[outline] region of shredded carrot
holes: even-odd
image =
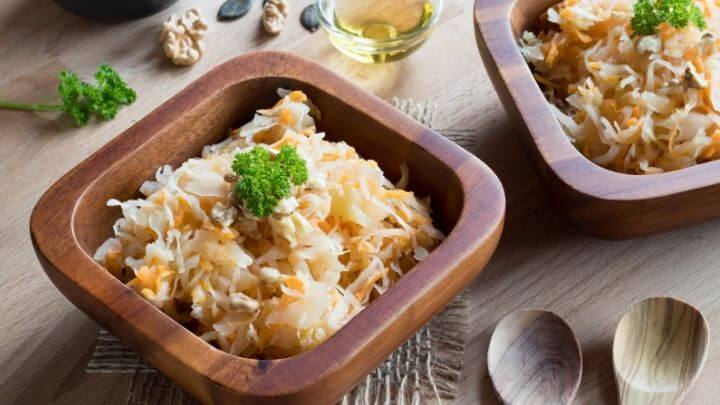
[[[278,118],[278,122],[283,125],[287,125],[289,126],[294,125],[294,118],[293,118],[291,110],[290,110],[286,108],[282,108],[280,111]]]
[[[293,91],[288,94],[289,99],[294,102],[304,103],[308,100],[307,97],[303,92],[299,91]]]
[[[301,293],[304,293],[305,289],[304,284],[301,279],[295,276],[290,276],[292,277],[287,277],[285,280],[285,284],[290,288]]]

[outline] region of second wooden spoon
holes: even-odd
[[[700,373],[707,355],[708,339],[708,325],[703,315],[695,308],[681,301],[665,297],[649,298],[636,305],[623,316],[616,330],[613,346],[613,360],[620,403],[629,405],[644,404],[652,405],[679,404]]]
[[[488,370],[497,394],[503,403],[523,405],[536,404],[569,404],[576,394],[582,374],[582,359],[579,345],[573,332],[564,320],[554,313],[540,310],[524,310],[512,313],[501,320],[492,335],[488,352]]]

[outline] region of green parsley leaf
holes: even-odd
[[[76,74],[64,69],[58,76],[60,83],[58,87],[58,91],[63,101],[61,111],[73,117],[78,126],[84,126],[88,121],[90,117],[90,111],[83,104],[77,101],[83,99],[86,92],[86,87]]]
[[[660,23],[660,19],[656,11],[654,3],[650,0],[640,0],[634,4],[634,15],[631,22],[634,33],[641,35],[650,35],[654,33],[656,28]]]
[[[296,148],[288,145],[282,146],[280,151],[276,158],[277,162],[288,175],[293,185],[300,185],[306,182],[308,177],[308,171],[305,162],[297,153]]]
[[[264,217],[271,214],[280,199],[289,197],[292,185],[300,185],[307,181],[308,174],[306,163],[298,154],[295,147],[284,145],[277,156],[273,156],[267,149],[257,146],[248,152],[236,154],[232,167],[236,175],[240,177],[234,188],[234,192],[243,202],[246,208],[254,215],[258,217]]]
[[[59,74],[60,85],[58,90],[63,100],[62,111],[68,114],[74,118],[78,126],[86,125],[91,116],[94,115],[103,120],[109,120],[116,116],[120,106],[132,104],[136,99],[136,94],[119,76],[109,65],[101,65],[95,75],[97,85],[95,86],[80,81],[74,73],[65,70]]]
[[[93,115],[105,121],[114,118],[122,105],[129,105],[136,100],[136,92],[128,86],[109,65],[100,65],[95,75],[96,85],[92,85],[80,80],[77,75],[67,70],[60,72],[58,76],[59,81],[58,92],[62,101],[62,105],[42,104],[29,104],[10,102],[0,102],[0,108],[33,111],[55,111],[59,110],[73,118],[78,126],[85,126]]]
[[[700,29],[705,29],[707,25],[704,18],[702,10],[691,0],[638,0],[634,6],[634,15],[631,22],[634,33],[641,35],[650,35],[654,34],[658,26],[665,22],[678,29],[687,27],[691,23]]]

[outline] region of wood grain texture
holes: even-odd
[[[708,325],[703,315],[695,308],[681,301],[665,297],[646,299],[637,304],[623,316],[616,331],[613,346],[614,367],[620,403],[630,405],[669,405],[682,403],[688,391],[699,376],[706,360],[709,337]]]
[[[506,109],[522,133],[542,176],[559,207],[577,227],[593,235],[606,238],[619,239],[631,238],[660,232],[720,217],[720,200],[716,196],[720,190],[720,162],[716,161],[673,172],[651,175],[631,175],[611,171],[596,165],[582,155],[568,140],[551,111],[517,45],[518,36],[532,25],[539,15],[559,0],[476,0],[475,11],[476,34],[478,45],[489,75]]]
[[[554,313],[541,310],[520,310],[512,313],[503,318],[496,327],[491,338],[488,351],[488,370],[499,398],[506,404],[526,405],[557,404],[569,404],[575,397],[581,380],[582,370],[582,355],[575,334],[565,321]]]
[[[204,403],[240,402],[333,403],[437,313],[482,270],[498,244],[504,220],[505,201],[501,183],[486,165],[458,146],[315,63],[286,53],[258,52],[233,59],[210,71],[61,178],[38,202],[31,217],[31,233],[36,251],[50,279],[72,302]],[[210,346],[121,283],[91,259],[92,254],[109,235],[119,211],[105,206],[109,198],[130,199],[163,163],[175,166],[200,153],[203,145],[216,143],[226,136],[227,130],[251,119],[256,110],[273,104],[279,87],[304,91],[323,113],[317,125],[332,140],[348,142],[364,157],[375,160],[391,179],[399,179],[401,163],[408,163],[411,189],[421,196],[430,196],[435,223],[444,231],[448,238],[392,288],[369,305],[325,343],[302,355],[280,360],[253,360],[231,356]]]

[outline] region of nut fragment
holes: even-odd
[[[233,206],[226,206],[219,202],[218,202],[211,208],[211,221],[224,227],[229,227],[236,220],[237,216],[237,209]]]
[[[262,20],[263,26],[266,32],[273,35],[279,34],[289,13],[289,3],[285,0],[269,0],[264,4]]]
[[[161,33],[161,40],[166,57],[172,61],[175,65],[191,65],[197,62],[203,54],[203,47],[202,40],[206,33],[208,26],[203,20],[201,15],[198,9],[194,8],[184,13],[180,18],[175,15],[171,15],[163,25]]]
[[[228,173],[224,175],[224,178],[225,182],[233,184],[238,182],[240,177],[233,173]]]

